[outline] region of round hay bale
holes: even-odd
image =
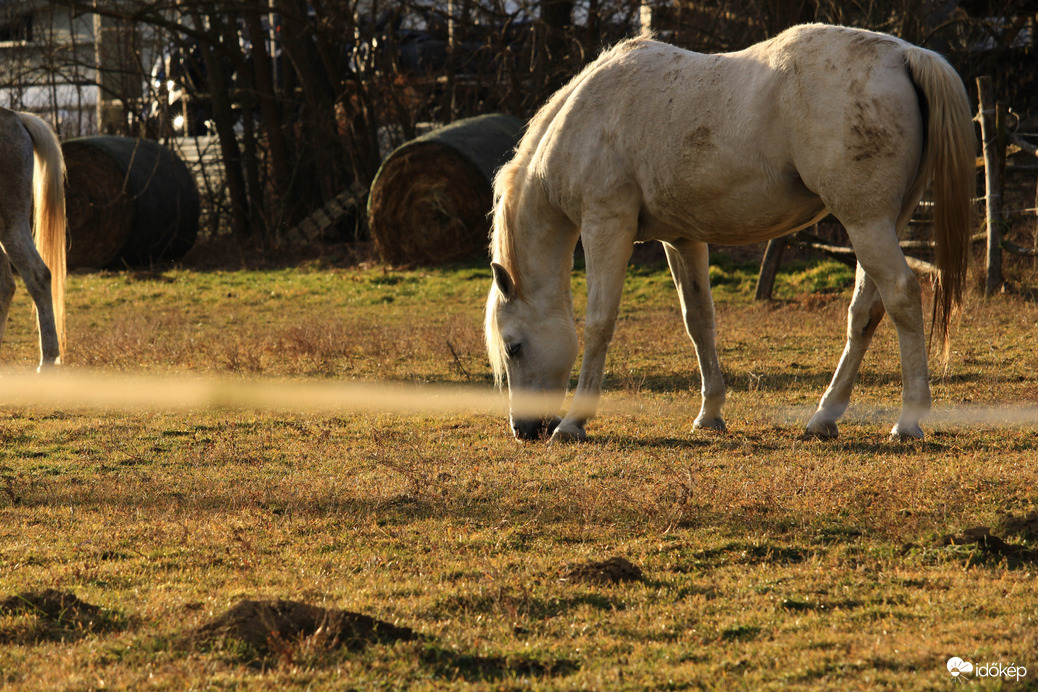
[[[67,169],[66,202],[70,240],[67,260],[69,268],[145,265],[156,261],[176,261],[193,246],[198,234],[200,203],[195,181],[185,163],[171,151],[155,142],[140,139],[114,136],[96,136],[68,140],[62,144]]]
[[[462,120],[422,136],[397,148],[384,160],[371,186],[368,202],[368,218],[372,237],[383,260],[389,264],[437,265],[466,259],[486,253],[492,198],[492,179],[496,170],[508,160],[521,134],[522,121],[508,115],[492,114]]]

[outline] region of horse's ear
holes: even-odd
[[[497,263],[492,263],[491,265],[493,272],[494,281],[505,300],[510,300],[515,296],[516,290],[514,281],[507,269],[503,266]]]

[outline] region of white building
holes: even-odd
[[[130,24],[88,13],[76,12],[68,6],[47,0],[0,0],[0,106],[37,113],[53,124],[62,137],[111,132],[126,132],[146,108],[148,84],[146,78],[154,61],[156,41],[151,33]]]

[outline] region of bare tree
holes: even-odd
[[[59,81],[99,84],[100,130],[174,141],[174,135],[211,134],[218,142],[222,172],[208,199],[212,208],[226,209],[224,228],[242,242],[272,249],[300,239],[292,229],[317,210],[351,196],[358,211],[384,154],[431,124],[498,110],[527,117],[561,84],[613,42],[636,31],[641,0],[185,0],[36,0],[94,28],[94,36],[56,45],[45,62],[52,74],[66,73]],[[690,49],[707,52],[740,49],[803,21],[828,21],[884,30],[944,51],[965,67],[981,63],[979,45],[1010,48],[1034,32],[1032,15],[1012,11],[1029,0],[1015,0],[998,11],[942,0],[649,0],[660,37]],[[9,49],[0,63],[0,85],[17,92],[31,63]],[[340,223],[326,239],[363,238],[363,214]],[[19,32],[17,15],[11,15],[6,30]]]

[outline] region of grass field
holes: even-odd
[[[752,303],[753,269],[722,258],[714,268],[721,356],[730,390],[726,434],[690,431],[698,403],[698,375],[665,266],[632,268],[607,373],[606,413],[590,423],[587,443],[552,447],[514,442],[501,415],[474,410],[434,416],[209,408],[181,412],[0,407],[0,684],[14,688],[310,688],[537,687],[566,689],[955,688],[965,678],[981,688],[1033,689],[1038,679],[1038,527],[1019,521],[1038,510],[1038,303],[1022,289],[985,301],[972,295],[957,325],[949,369],[933,376],[935,406],[924,443],[887,442],[901,396],[895,337],[889,322],[879,329],[838,441],[802,440],[801,432],[842,350],[849,272],[834,264],[798,264],[782,275],[775,303]],[[332,380],[490,386],[481,333],[482,304],[491,274],[481,266],[406,272],[312,266],[286,270],[91,274],[70,277],[68,368],[326,383]],[[371,616],[414,633],[366,640],[330,626],[249,639],[206,627],[243,599],[284,599]],[[6,365],[34,366],[37,349],[27,297],[20,291],[2,351]],[[621,556],[641,572],[596,570],[587,564]],[[975,664],[974,672],[954,679],[945,665],[953,655]],[[57,607],[27,601],[48,588]],[[1021,680],[1006,672],[1011,665],[1028,668]]]

